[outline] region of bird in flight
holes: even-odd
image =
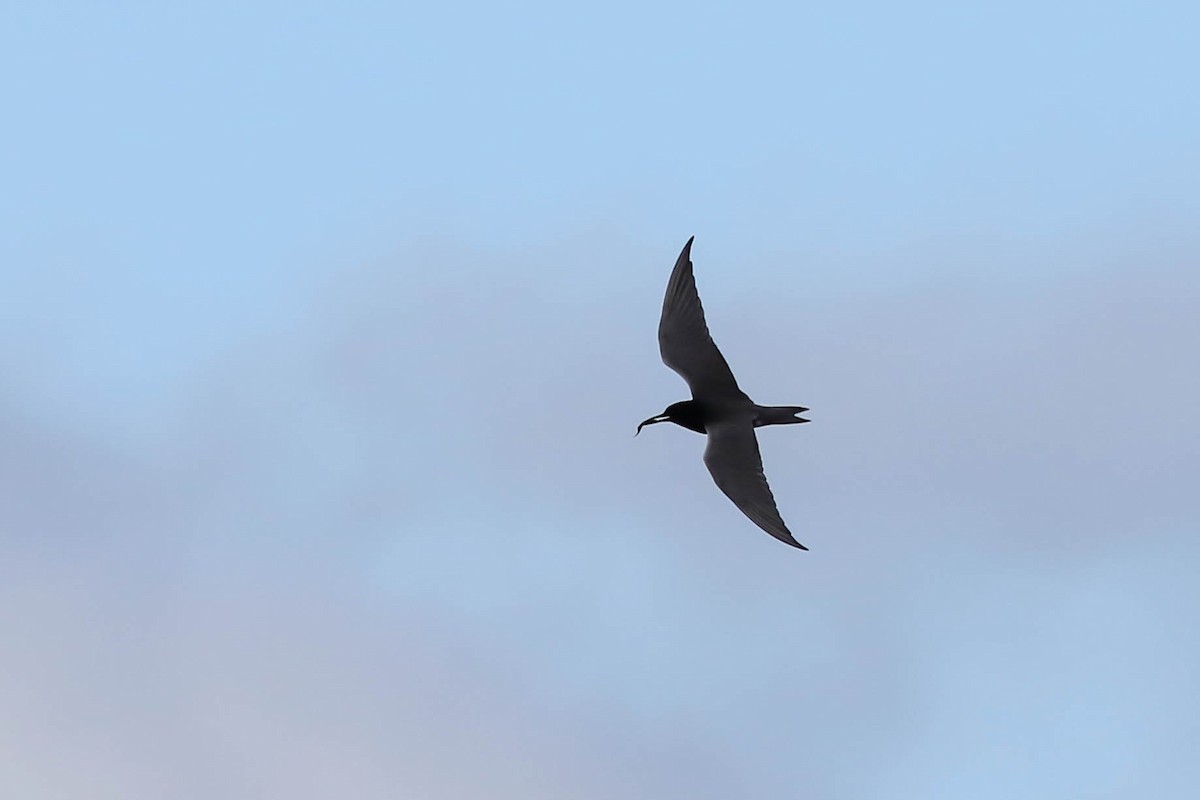
[[[709,437],[703,459],[718,488],[754,523],[776,539],[803,550],[809,549],[796,540],[783,521],[765,477],[754,428],[766,425],[797,424],[810,421],[797,415],[809,409],[798,406],[759,406],[739,388],[727,363],[710,336],[695,283],[690,253],[694,236],[683,247],[666,288],[658,334],[662,361],[688,383],[693,399],[671,404],[661,413],[638,424],[637,434],[647,425],[668,421]]]

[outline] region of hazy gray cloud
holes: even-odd
[[[1194,784],[1198,603],[1195,482],[1200,448],[1190,417],[1200,398],[1193,356],[1200,344],[1194,252],[1120,250],[1104,261],[1084,247],[1057,253],[1079,262],[1053,281],[998,270],[1012,250],[980,260],[977,241],[920,252],[895,253],[897,284],[885,292],[794,279],[823,266],[785,257],[736,274],[697,251],[698,277],[716,339],[756,400],[812,405],[814,425],[761,433],[766,468],[785,516],[812,553],[795,554],[754,530],[710,484],[694,434],[658,429],[633,440],[636,422],[686,394],[683,383],[658,362],[653,329],[671,256],[619,239],[579,238],[527,253],[474,251],[437,240],[415,244],[375,267],[338,271],[304,312],[191,373],[174,391],[164,436],[120,444],[75,420],[35,414],[35,392],[10,384],[1,424],[0,589],[0,787],[13,796],[548,797],[1141,797]]]

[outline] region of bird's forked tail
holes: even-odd
[[[794,406],[757,406],[754,426],[759,427],[767,425],[790,424],[798,424],[811,421],[797,415],[810,410],[806,407]]]

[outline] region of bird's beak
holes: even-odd
[[[636,437],[645,426],[662,422],[668,421],[669,416],[665,414],[660,414],[647,419],[639,424],[635,436]]]

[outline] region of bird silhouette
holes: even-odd
[[[703,459],[717,486],[754,523],[776,539],[803,550],[809,549],[796,540],[781,517],[763,471],[761,457],[754,429],[766,425],[797,424],[810,421],[797,415],[809,409],[798,406],[760,406],[753,402],[738,386],[728,364],[710,336],[695,282],[690,256],[694,236],[683,246],[666,287],[658,333],[662,361],[688,383],[693,399],[670,404],[663,412],[639,423],[635,437],[645,426],[668,421],[709,437]]]

